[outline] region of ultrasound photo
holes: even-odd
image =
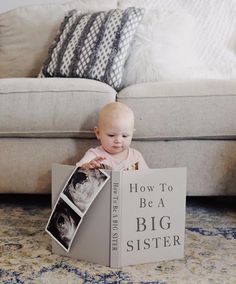
[[[82,224],[83,217],[98,194],[105,184],[109,179],[109,176],[104,172],[98,169],[84,170],[80,168],[75,168],[71,175],[64,186],[54,207],[51,214],[45,229],[48,234],[59,244],[68,252],[69,252],[72,243],[78,228]]]
[[[46,230],[66,251],[69,251],[71,245],[76,232],[82,220],[82,217],[77,214],[62,198],[60,198],[57,203],[50,217],[47,225]]]
[[[80,212],[85,213],[93,201],[104,185],[109,178],[105,173],[97,169],[84,170],[78,167],[74,172],[69,180],[66,185],[65,190],[64,188],[63,193],[80,211]]]

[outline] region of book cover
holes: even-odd
[[[87,211],[83,216],[69,249],[65,250],[57,241],[53,240],[52,248],[54,253],[113,267],[119,267],[134,264],[181,258],[184,256],[185,214],[186,192],[186,168],[167,168],[165,169],[153,169],[142,171],[106,171],[108,178]],[[54,164],[52,170],[52,204],[53,208],[72,173],[74,169],[73,166]]]
[[[168,169],[156,169],[141,171],[134,171],[112,172],[112,183],[111,234],[111,267],[118,267],[133,264],[152,262],[171,259],[183,258],[184,254],[185,218],[186,188],[186,168],[170,168]]]

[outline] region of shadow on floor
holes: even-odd
[[[196,196],[187,197],[186,205],[192,207],[198,207],[209,209],[232,210],[236,210],[236,196],[200,196],[202,197]],[[37,206],[37,205],[45,207],[51,207],[51,195],[47,194],[48,195],[32,194],[0,194],[0,204],[7,204],[26,205]]]

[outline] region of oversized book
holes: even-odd
[[[59,207],[67,209],[66,213],[62,213],[56,220],[54,226],[60,226],[66,232],[70,231],[65,225],[66,215],[73,215],[75,227],[71,234],[73,240],[66,245],[56,239],[51,228],[52,213],[46,228],[53,238],[52,243],[52,249],[54,253],[92,262],[116,268],[128,265],[182,258],[184,257],[186,193],[186,168],[167,168],[159,169],[120,171],[99,170],[99,174],[91,175],[99,178],[99,185],[95,190],[95,195],[87,208],[79,207],[65,194],[68,189],[67,185],[79,169],[72,166],[57,164],[53,164],[52,171],[52,208],[60,213]]]

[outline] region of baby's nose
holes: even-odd
[[[121,135],[118,135],[117,137],[116,135],[115,142],[121,142]]]

